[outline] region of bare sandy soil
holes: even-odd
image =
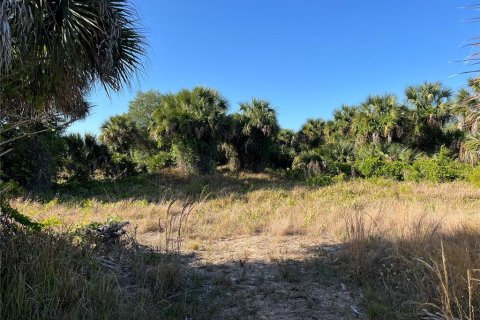
[[[215,310],[213,319],[274,319],[278,320],[297,319],[364,319],[364,313],[359,307],[362,295],[359,289],[346,284],[337,272],[335,265],[341,247],[327,239],[318,239],[312,244],[312,237],[300,236],[285,236],[273,238],[269,236],[260,235],[216,240],[203,244],[189,254],[190,258],[188,262],[203,278],[206,293],[214,290],[219,291],[210,302]]]

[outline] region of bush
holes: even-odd
[[[151,157],[147,160],[147,169],[149,173],[152,173],[160,171],[160,170],[172,165],[173,164],[173,160],[169,152],[161,151],[159,153]]]
[[[377,176],[380,169],[384,164],[384,161],[377,157],[372,156],[356,162],[356,166],[358,170],[363,176],[368,178],[372,177]]]
[[[20,185],[18,182],[11,180],[6,182],[0,181],[0,194],[4,196],[6,198],[11,198],[18,197],[25,194],[26,190],[22,187]]]
[[[420,181],[425,180],[435,182],[443,182],[452,181],[456,179],[465,179],[468,175],[471,169],[469,165],[460,162],[443,156],[444,155],[438,155],[432,158],[423,158],[416,160],[413,164],[407,171],[405,175],[405,180],[416,181]]]
[[[348,181],[348,176],[344,173],[342,172],[337,175],[333,177],[332,176],[332,181],[333,183],[337,183],[341,182]]]
[[[330,185],[334,182],[333,181],[332,177],[327,175],[321,174],[314,176],[311,177],[306,180],[309,185],[313,186],[317,186],[321,187]]]
[[[352,173],[353,166],[351,164],[342,162],[336,162],[332,165],[328,167],[330,167],[333,169],[331,173],[337,175],[342,175],[350,176]]]
[[[47,131],[36,135],[24,137],[4,146],[4,150],[13,149],[0,157],[0,179],[5,181],[12,180],[28,190],[41,193],[50,191],[52,184],[55,180],[61,165],[62,153],[64,149],[63,142],[58,131]],[[0,140],[6,140],[17,136],[6,136],[1,135]],[[42,126],[31,128],[32,131],[46,129]],[[18,133],[18,137],[27,133]]]
[[[111,166],[109,169],[109,175],[114,177],[115,178],[125,177],[133,175],[136,173],[135,168],[135,164],[131,161],[130,156],[117,153],[113,153],[112,156],[112,161]]]
[[[473,168],[470,173],[468,177],[468,180],[473,184],[478,187],[480,187],[480,166],[476,166],[478,167]]]
[[[409,166],[405,162],[399,161],[392,161],[390,162],[386,162],[379,168],[375,174],[375,176],[380,176],[386,178],[394,179],[399,181],[404,180],[404,175],[405,171]]]
[[[296,168],[298,169],[285,168],[287,169],[279,169],[276,171],[279,175],[288,179],[299,181],[304,181],[305,179],[304,173],[303,170]]]

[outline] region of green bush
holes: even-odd
[[[321,187],[331,185],[333,182],[332,176],[321,174],[307,178],[307,183],[312,186],[317,186]]]
[[[5,181],[0,181],[0,194],[4,196],[6,198],[12,198],[21,196],[25,194],[26,190],[17,182],[13,180],[10,180],[10,181],[3,182]]]
[[[283,177],[287,178],[288,179],[300,181],[304,181],[305,178],[303,170],[297,168],[295,169],[287,168],[285,169],[278,169],[277,172],[278,173]]]
[[[473,184],[478,187],[480,187],[480,166],[476,166],[478,167],[473,168],[470,173],[468,177],[468,180]]]
[[[337,175],[343,175],[350,176],[352,173],[352,165],[348,163],[342,162],[335,162],[335,163],[327,167],[331,167],[333,170],[332,169],[332,174]]]
[[[468,165],[444,156],[443,154],[438,154],[431,158],[422,158],[415,161],[407,171],[405,177],[406,180],[415,181],[420,181],[425,180],[435,182],[443,182],[452,181],[456,179],[465,179],[471,170],[471,167]]]
[[[172,165],[173,163],[174,162],[170,153],[164,151],[160,151],[159,153],[151,157],[147,160],[147,169],[149,173],[153,173]]]
[[[348,176],[344,173],[342,172],[337,175],[332,177],[332,182],[335,183],[343,182],[348,180]]]
[[[115,178],[124,177],[129,176],[135,174],[135,165],[131,160],[129,156],[130,155],[126,155],[117,153],[113,153],[112,156],[112,160],[111,167],[109,171],[109,175]]]
[[[389,162],[384,162],[382,166],[378,168],[379,169],[375,172],[375,176],[380,177],[388,178],[392,179],[399,180],[399,181],[404,180],[404,176],[405,170],[410,166],[404,162],[400,161],[391,161]]]
[[[356,163],[356,166],[358,170],[363,176],[368,178],[372,177],[377,176],[380,169],[384,164],[384,161],[382,160],[378,157],[371,156],[366,158],[362,160],[358,160]]]

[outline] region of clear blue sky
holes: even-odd
[[[331,118],[332,110],[344,104],[358,104],[369,94],[393,93],[401,95],[406,85],[438,80],[455,90],[465,84],[467,76],[451,76],[470,69],[463,64],[454,62],[468,55],[470,49],[463,47],[470,38],[480,34],[479,25],[466,21],[480,13],[460,7],[470,4],[469,0],[338,0],[334,1],[312,0],[210,0],[206,1],[190,0],[135,0],[135,4],[141,16],[149,47],[145,73],[127,89],[108,98],[101,90],[93,91],[88,99],[95,105],[89,118],[72,125],[69,131],[99,133],[99,127],[108,117],[128,111],[128,102],[134,98],[136,92],[152,89],[166,92],[203,85],[218,89],[231,103],[231,111],[236,111],[239,102],[255,97],[267,99],[276,107],[281,127],[298,129],[305,120],[312,117]]]

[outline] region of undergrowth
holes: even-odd
[[[24,319],[181,319],[193,317],[197,319],[208,319],[209,312],[208,305],[202,304],[195,293],[199,285],[199,281],[192,270],[187,270],[185,264],[181,263],[179,254],[164,254],[124,241],[107,247],[100,243],[94,243],[89,239],[66,233],[61,234],[50,231],[36,231],[2,227],[0,238],[0,319],[11,320]]]
[[[345,273],[365,290],[365,309],[370,319],[459,319],[472,320],[480,318],[480,234],[477,229],[467,226],[460,226],[452,228],[445,228],[441,221],[432,221],[420,216],[411,223],[403,225],[400,230],[387,229],[375,224],[375,218],[356,214],[347,221],[348,238],[344,252]]]

